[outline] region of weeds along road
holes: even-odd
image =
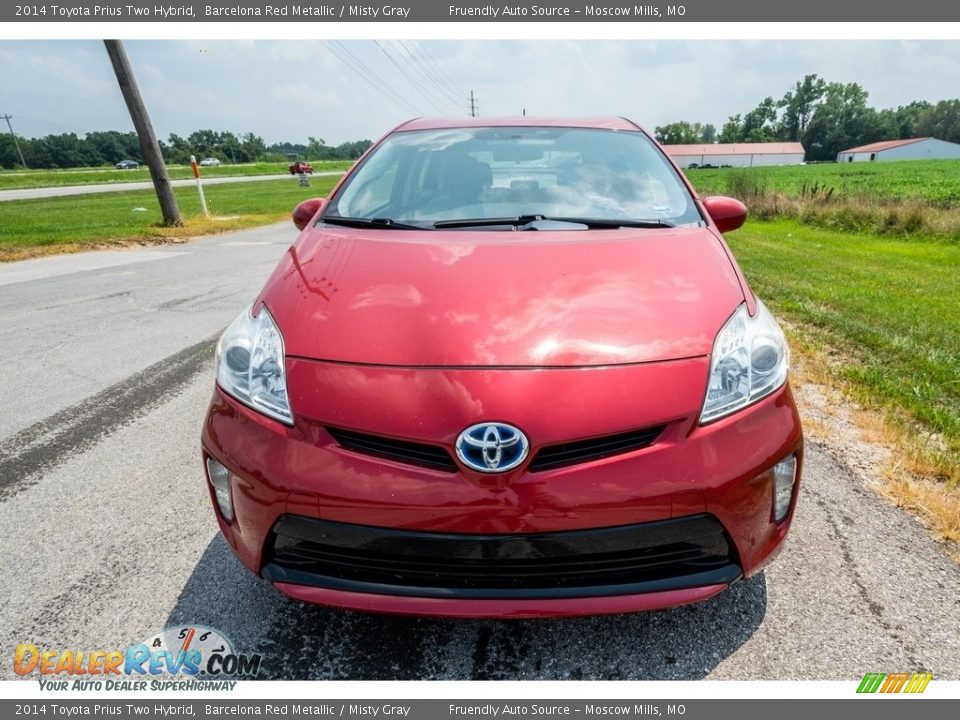
[[[221,630],[241,652],[262,652],[264,674],[276,678],[462,678],[833,679],[858,680],[866,671],[932,671],[936,678],[960,678],[960,571],[911,518],[878,500],[820,447],[808,444],[805,479],[793,532],[781,556],[765,572],[702,604],[649,614],[549,621],[496,622],[399,619],[311,607],[286,599],[238,564],[217,532],[200,466],[199,429],[213,383],[213,348],[218,334],[253,297],[296,231],[287,223],[170,247],[72,255],[0,266],[0,328],[6,350],[1,378],[6,407],[0,418],[0,587],[0,647],[2,675],[11,678],[14,646],[27,640],[43,648],[83,650],[124,647],[170,625],[195,622]]]
[[[8,201],[93,194],[138,190],[153,189],[152,181],[139,181],[129,182],[86,184],[70,186],[57,186],[0,190],[0,202]],[[203,179],[203,185],[212,185],[242,182],[256,182],[268,180],[296,179],[288,173],[277,174],[240,176],[212,177]],[[195,185],[195,178],[170,180],[172,187],[183,187]],[[342,171],[314,172],[310,177],[329,177],[343,175]]]

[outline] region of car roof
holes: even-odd
[[[475,118],[471,117],[457,118],[417,118],[406,122],[395,128],[394,132],[441,129],[499,127],[562,127],[634,131],[643,130],[640,126],[623,117],[605,117],[551,118],[524,116],[516,117]]]

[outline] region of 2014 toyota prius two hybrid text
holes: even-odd
[[[787,379],[789,354],[782,330],[745,281],[721,234],[744,223],[745,206],[727,197],[700,198],[650,135],[625,119],[553,120],[413,120],[388,133],[347,173],[327,199],[306,200],[293,213],[300,233],[255,301],[227,328],[218,346],[216,386],[201,436],[206,474],[220,530],[242,563],[287,595],[310,602],[369,611],[465,617],[536,617],[640,611],[703,600],[761,569],[782,544],[792,520],[802,463],[802,430]]]

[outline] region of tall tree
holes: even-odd
[[[895,138],[906,139],[917,137],[919,123],[924,114],[932,107],[930,103],[925,101],[915,101],[905,106],[900,106],[895,109],[884,109],[879,112],[893,129]]]
[[[805,75],[803,80],[796,83],[793,90],[787,92],[777,105],[784,110],[780,122],[780,137],[785,140],[799,141],[805,131],[817,104],[822,98],[826,89],[826,82],[816,74]]]
[[[777,104],[772,97],[767,97],[755,108],[746,114],[743,119],[742,135],[744,140],[748,142],[768,142],[776,139]]]
[[[740,114],[729,117],[726,123],[724,124],[719,136],[719,143],[731,143],[742,142],[744,138],[743,126],[743,122]]]
[[[935,105],[926,109],[920,116],[917,123],[916,130],[919,136],[928,136],[951,142],[960,143],[960,99],[940,101]]]
[[[867,106],[868,93],[857,83],[829,83],[825,89],[823,100],[817,105],[803,138],[808,158],[816,160],[833,160],[841,150],[882,139],[884,134],[893,130],[884,127],[883,120],[879,113]]]
[[[248,132],[241,137],[241,145],[245,161],[250,162],[255,161],[262,157],[266,151],[266,147],[263,138],[255,135],[251,132]]]
[[[670,145],[699,143],[701,140],[699,123],[694,124],[684,121],[679,121],[655,128],[655,136],[659,142]]]

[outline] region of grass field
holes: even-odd
[[[150,180],[149,170],[144,166],[134,170],[117,170],[113,168],[94,168],[62,170],[0,171],[0,190],[25,188],[146,181]],[[204,178],[236,176],[283,174],[288,172],[286,163],[261,163],[236,165],[226,164],[216,167],[200,169]],[[316,161],[311,163],[316,172],[344,170],[349,168],[353,161]],[[191,166],[168,166],[168,172],[171,179],[187,179],[193,177]]]
[[[873,201],[903,202],[908,201],[920,202],[937,207],[955,207],[960,205],[960,160],[921,160],[915,161],[842,163],[752,168],[740,170],[734,168],[685,170],[685,174],[702,194],[728,194],[731,189],[731,178],[735,182],[746,173],[767,190],[798,198],[814,188],[821,198],[832,189],[834,198],[867,198]]]
[[[813,229],[793,221],[752,222],[727,238],[754,290],[781,316],[798,325],[804,340],[838,351],[840,359],[833,371],[864,407],[886,410],[921,431],[912,438],[934,458],[937,474],[955,488],[960,482],[960,311],[960,247],[954,244],[916,240],[898,240]]]
[[[81,249],[88,245],[100,246],[112,243],[173,239],[260,225],[288,217],[296,204],[304,199],[327,195],[338,177],[313,178],[309,187],[300,187],[295,177],[286,182],[273,180],[208,186],[205,190],[208,206],[215,219],[207,219],[201,216],[197,192],[194,187],[174,188],[186,225],[181,228],[160,228],[161,216],[153,190],[4,202],[0,204],[0,260],[11,260],[52,251]]]

